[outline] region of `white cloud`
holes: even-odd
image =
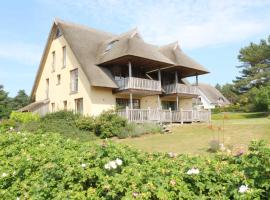
[[[184,0],[180,1],[174,0],[153,0],[143,1],[131,0],[127,1],[121,0],[98,0],[94,1],[82,0],[59,0],[57,1],[47,0],[46,3],[57,4],[63,11],[63,7],[80,12],[97,20],[99,23],[111,21],[112,25],[116,23],[128,23],[126,27],[137,26],[147,42],[148,41],[157,44],[163,44],[179,40],[182,47],[191,49],[227,43],[232,43],[236,41],[240,41],[261,33],[270,31],[270,0],[217,0],[211,0],[207,1],[203,0]]]
[[[37,45],[31,44],[20,43],[16,43],[12,42],[14,43],[0,43],[0,58],[2,58],[12,60],[21,63],[32,65],[34,64],[35,65],[39,63],[41,56],[41,47]]]

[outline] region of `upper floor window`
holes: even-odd
[[[78,69],[73,69],[75,70],[70,71],[70,75],[71,81],[70,79],[71,87],[71,93],[77,92],[78,90]]]
[[[60,85],[61,81],[61,75],[59,73],[57,76],[57,85]]]
[[[55,70],[55,51],[53,51],[52,54],[52,65],[51,63],[52,70],[50,71],[54,72]]]
[[[113,45],[117,42],[119,41],[117,40],[113,40],[115,41],[110,42],[107,46],[104,53],[105,53],[112,49]]]
[[[62,46],[63,59],[62,57],[63,61],[62,59],[63,64],[62,62],[63,65],[63,68],[67,67],[66,66],[66,46],[64,46],[63,48]]]
[[[58,28],[57,28],[55,36],[55,39],[61,36],[62,35],[62,31]]]
[[[50,98],[49,97],[49,79],[46,79],[46,92],[45,90],[46,94],[46,99]]]

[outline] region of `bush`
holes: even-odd
[[[104,112],[96,118],[96,126],[95,133],[101,138],[107,138],[115,136],[117,136],[122,129],[127,126],[127,120],[114,113],[113,111],[108,111]]]
[[[26,123],[20,126],[20,130],[23,131],[33,132],[38,133],[42,133],[42,134],[50,132],[53,133],[59,133],[65,137],[65,138],[69,138],[78,139],[84,141],[96,139],[95,135],[94,135],[93,131],[87,130],[81,130],[76,126],[76,122],[83,117],[70,111],[60,111],[58,112],[50,113],[41,118],[39,121],[32,121],[28,123]]]
[[[40,118],[41,117],[37,114],[29,112],[22,112],[12,111],[12,113],[10,115],[10,119],[11,119],[17,122],[23,123],[27,123],[33,121],[38,121]]]
[[[0,153],[1,157],[0,168],[0,195],[2,199],[47,199],[174,199],[268,199],[270,191],[269,180],[269,166],[270,148],[263,142],[254,142],[250,144],[249,152],[237,157],[225,154],[217,154],[207,157],[182,155],[171,157],[166,154],[160,153],[151,154],[140,152],[126,146],[106,142],[101,145],[96,145],[92,143],[82,143],[72,140],[67,140],[56,134],[40,134],[22,133],[9,133],[0,134]],[[238,188],[248,185],[248,190],[240,192]]]
[[[62,110],[64,111],[52,112],[54,113],[49,113],[42,118],[42,120],[46,121],[47,120],[56,120],[60,119],[68,121],[70,123],[74,123],[76,119],[77,119],[81,116],[78,114],[73,113],[75,112],[70,111],[66,111]]]
[[[80,130],[89,131],[95,132],[96,126],[96,121],[94,117],[82,117],[78,118],[75,122],[75,124]]]
[[[214,152],[215,152],[219,151],[220,147],[220,142],[217,140],[211,140],[209,144],[210,146],[209,151]]]
[[[162,129],[161,126],[158,125],[153,123],[146,123],[138,124],[134,123],[130,123],[120,131],[117,135],[117,137],[121,138],[134,137],[138,137],[145,134],[154,133],[162,133]]]
[[[17,125],[16,121],[15,121],[11,119],[4,119],[0,121],[0,133],[14,128],[18,126]]]

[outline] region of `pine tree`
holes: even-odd
[[[241,93],[246,92],[253,88],[253,87],[257,87],[269,84],[270,82],[270,35],[268,39],[269,40],[261,40],[259,44],[252,43],[248,46],[241,49],[238,58],[243,64],[238,67],[242,69],[241,72],[240,70],[241,76],[236,78],[235,82],[234,80],[235,85],[234,85],[238,92]]]
[[[17,110],[25,106],[29,103],[29,97],[26,93],[25,90],[19,90],[17,94],[12,100],[12,108],[13,110]]]
[[[9,115],[11,111],[11,109],[10,100],[11,100],[8,96],[8,94],[4,89],[3,85],[0,85],[0,119],[3,118],[7,118]]]

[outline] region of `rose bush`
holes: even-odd
[[[52,199],[179,199],[268,199],[270,192],[269,186],[270,174],[270,148],[263,142],[252,142],[249,151],[240,156],[234,156],[222,153],[209,157],[181,155],[169,156],[172,154],[158,153],[149,154],[124,146],[104,141],[103,144],[85,143],[64,138],[58,134],[36,134],[24,132],[18,132],[13,129],[6,131],[0,135],[0,199]]]

